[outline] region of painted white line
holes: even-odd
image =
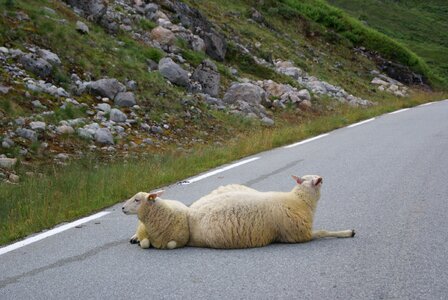
[[[430,102],[426,103],[419,105],[419,107],[426,106],[436,103],[434,102]]]
[[[329,133],[325,133],[327,134],[324,134],[311,138],[289,145],[282,147],[285,148],[290,148],[294,147],[310,142],[324,137],[329,135]]]
[[[82,224],[101,217],[106,215],[110,213],[109,211],[104,211],[78,220],[58,227],[37,235],[15,243],[5,247],[0,248],[0,255],[2,255],[9,252],[25,246],[30,244],[41,240],[59,233]]]
[[[260,157],[256,157],[248,159],[247,159],[231,165],[215,170],[204,174],[185,181],[181,182],[182,185],[185,185],[193,183],[217,174],[228,170],[237,167],[254,161],[260,159]]]
[[[389,113],[390,114],[395,114],[403,112],[408,110],[411,108],[406,108],[402,109]]]
[[[369,119],[347,126],[347,128],[351,128],[367,123],[372,121],[376,119],[374,118],[370,118],[372,119]]]

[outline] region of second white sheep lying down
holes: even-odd
[[[354,237],[354,230],[349,230],[333,232],[327,231],[312,231],[313,220],[317,202],[320,197],[320,190],[322,183],[322,177],[315,175],[308,175],[301,177],[293,176],[297,184],[290,192],[261,192],[245,187],[240,186],[236,189],[226,187],[229,191],[209,195],[192,204],[189,211],[190,240],[187,245],[201,247],[224,248],[244,248],[264,246],[273,242],[294,243],[306,242],[316,238],[327,237]]]

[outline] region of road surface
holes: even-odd
[[[189,203],[219,186],[230,183],[239,183],[264,191],[273,190],[288,191],[295,185],[290,175],[320,174],[324,178],[322,193],[315,219],[315,228],[332,230],[355,229],[358,234],[352,239],[325,239],[303,244],[275,244],[262,248],[239,250],[222,250],[195,248],[190,247],[167,251],[151,249],[144,250],[127,242],[135,229],[137,217],[121,214],[121,203],[107,210],[108,214],[78,226],[10,251],[0,254],[0,299],[195,299],[448,299],[448,100],[380,116],[367,122],[336,130],[320,138],[286,148],[282,147],[246,158],[238,165],[231,164],[190,180],[190,184],[176,184],[166,188],[165,197]]]

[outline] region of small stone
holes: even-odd
[[[81,33],[83,34],[87,34],[89,33],[89,29],[87,25],[84,23],[80,21],[77,21],[76,24],[76,30]]]
[[[57,54],[45,49],[38,49],[37,54],[43,59],[51,64],[56,65],[60,65],[61,63],[61,61]]]
[[[163,129],[159,126],[153,126],[152,125],[151,130],[152,133],[163,134]]]
[[[15,158],[6,158],[2,157],[1,159],[0,157],[0,168],[11,169],[16,165],[17,161],[17,159]]]
[[[2,142],[2,147],[8,149],[15,145],[14,141],[7,137],[5,137]]]
[[[300,99],[305,100],[309,100],[307,101],[311,100],[311,96],[308,90],[307,89],[303,89],[301,90],[297,93],[297,94]]]
[[[114,144],[113,137],[109,129],[105,128],[99,128],[95,133],[95,139],[97,143],[104,144],[112,145]]]
[[[111,111],[111,106],[109,104],[105,103],[100,103],[95,107],[98,109],[102,111],[107,113]]]
[[[303,110],[307,110],[311,108],[312,107],[312,103],[308,100],[303,100],[305,101],[301,101],[299,104],[299,108]]]
[[[20,179],[20,177],[14,174],[10,174],[9,177],[9,181],[12,183],[19,183]]]
[[[7,94],[11,88],[9,87],[7,87],[0,85],[0,93],[3,94]]]
[[[60,153],[56,155],[55,158],[55,159],[59,160],[64,161],[69,159],[69,156],[67,154],[63,153]]]
[[[36,100],[32,101],[32,103],[33,107],[42,109],[46,109],[46,106],[42,105],[42,104],[39,100]]]
[[[121,92],[117,94],[114,100],[115,105],[116,105],[120,107],[131,107],[135,105],[136,103],[135,96],[133,92]]]
[[[46,123],[44,122],[38,121],[34,121],[36,122],[30,122],[30,124],[29,125],[32,130],[44,131],[46,128]]]
[[[37,135],[35,131],[29,129],[19,128],[16,131],[16,132],[19,136],[32,141],[37,141]]]
[[[274,121],[271,119],[267,117],[263,117],[261,121],[264,125],[269,126],[274,126]]]
[[[152,145],[155,143],[149,138],[145,138],[144,140],[143,138],[143,143],[150,145]]]
[[[59,126],[56,128],[56,132],[59,134],[73,134],[75,132],[73,128],[73,127],[66,125],[61,125],[63,126]]]
[[[126,114],[122,112],[118,109],[115,108],[110,111],[110,120],[118,123],[123,122],[125,122],[127,118]]]

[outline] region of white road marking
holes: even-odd
[[[324,137],[329,135],[329,133],[327,133],[315,137],[304,140],[293,144],[282,147],[285,148],[290,148],[294,147],[310,142]]]
[[[215,170],[204,174],[185,181],[181,182],[182,185],[187,185],[201,180],[206,178],[217,174],[228,170],[254,161],[260,159],[260,157],[256,157],[248,159],[247,159],[231,165]]]
[[[40,234],[31,237],[2,248],[0,248],[0,255],[2,255],[9,252],[25,246],[30,244],[41,240],[59,233],[90,221],[104,216],[110,213],[110,211],[104,211],[93,215],[86,217],[64,225],[55,228]]]
[[[368,119],[357,123],[352,124],[348,126],[347,127],[347,128],[351,128],[367,123],[372,121],[376,119],[374,118],[370,118],[372,119]]]
[[[395,114],[403,112],[408,110],[411,108],[403,108],[405,109],[396,110],[398,111],[391,112],[388,114]]]
[[[419,105],[419,107],[423,106],[427,106],[436,103],[434,102],[430,102],[426,103]]]

